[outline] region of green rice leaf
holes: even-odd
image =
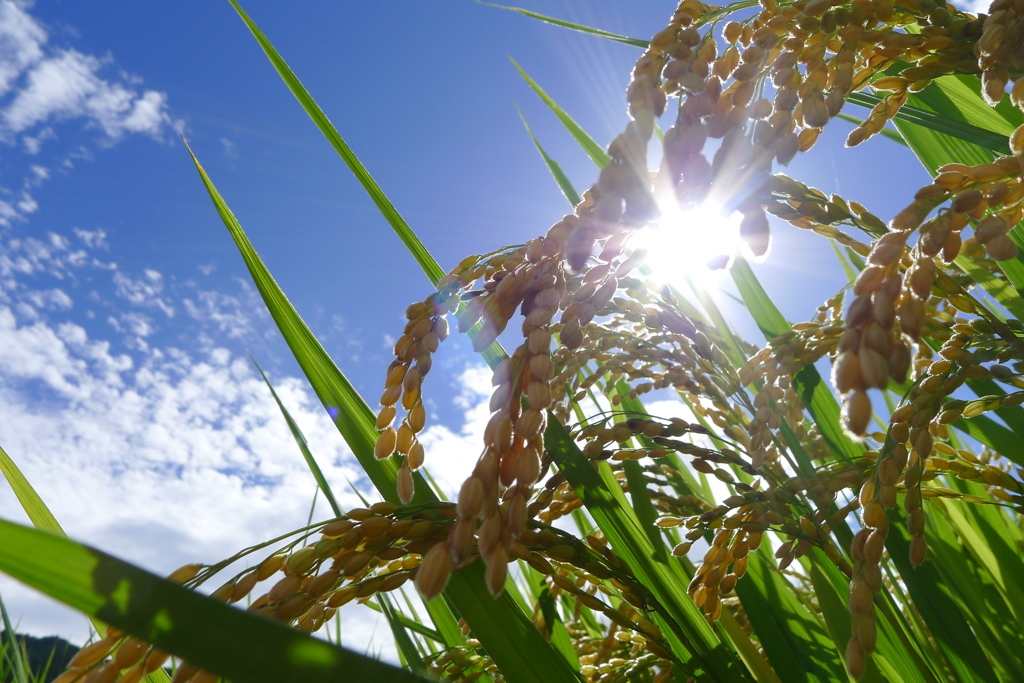
[[[435,285],[445,274],[372,177],[366,170],[327,117],[270,42],[235,0],[229,0],[258,42],[285,83],[310,117],[334,148],[370,196],[382,214],[431,280]]]
[[[933,110],[949,118],[1008,137],[1019,126],[1024,122],[1024,116],[1006,97],[994,108],[988,105],[981,95],[980,81],[978,76],[962,75],[945,76],[934,80],[930,86],[916,95],[919,100]]]
[[[723,609],[719,621],[719,626],[729,639],[731,643],[757,683],[782,683],[775,671],[759,650],[759,646],[742,628],[729,609]]]
[[[398,618],[397,613],[386,593],[377,596],[380,608],[389,625],[397,648],[411,669],[420,675],[426,671],[422,661],[422,654],[418,651],[403,622]]]
[[[0,570],[76,609],[132,634],[207,670],[240,683],[357,680],[394,681],[416,681],[424,679],[381,662],[336,647],[271,620],[237,609],[178,585],[111,556],[58,535],[0,520]]]
[[[320,344],[285,296],[251,244],[235,217],[189,147],[189,152],[211,199],[240,252],[253,280],[269,311],[314,390],[350,446],[370,480],[381,494],[393,502],[398,502],[395,483],[398,466],[393,459],[378,461],[372,453],[376,442],[375,416]],[[417,503],[428,502],[426,482],[421,479],[417,484]]]
[[[746,574],[737,582],[735,590],[775,672],[783,681],[797,683],[828,682],[846,679],[846,674],[836,652],[836,646],[828,634],[797,599],[783,577],[766,558],[768,552],[763,548],[748,555],[748,568]]]
[[[885,545],[891,560],[895,564],[916,607],[958,680],[995,682],[997,678],[982,649],[962,612],[950,595],[934,563],[927,561],[915,568],[909,561],[910,536],[906,530],[906,518],[897,510],[889,510],[890,523]],[[952,561],[964,561],[960,558]]]
[[[561,27],[566,28],[635,47],[646,48],[650,41],[637,39],[606,31],[558,19],[521,8],[501,5],[477,0],[483,4],[497,8],[516,12],[525,16]]]
[[[969,504],[959,501],[944,501],[939,498],[939,505],[945,512],[962,543],[962,548],[969,550],[976,560],[980,569],[986,572],[1002,597],[1015,622],[1024,624],[1024,594],[1018,577],[1024,576],[1024,565],[1019,548],[1013,547],[1020,536],[1019,529],[1017,534],[1008,533],[1006,518],[994,506]],[[972,486],[961,480],[951,483],[965,493],[984,494],[984,489],[976,485]]]
[[[921,126],[970,143],[1000,155],[1009,154],[1009,145],[1007,136],[942,115],[935,112],[904,104],[894,118],[906,123]],[[877,95],[865,92],[854,92],[849,95],[848,102],[870,109],[884,98]],[[906,144],[900,135],[901,143]]]
[[[951,595],[957,600],[980,642],[996,667],[1000,680],[1024,680],[1024,635],[1017,629],[1007,627],[1017,622],[995,584],[993,576],[981,565],[969,547],[965,547],[961,537],[956,531],[947,512],[951,506],[941,499],[935,499],[934,511],[929,515],[927,530],[930,560],[934,561],[945,583],[950,586]],[[961,488],[966,482],[952,482],[953,486]],[[1002,515],[996,510],[996,516]]]
[[[530,137],[562,192],[572,207],[577,206],[582,200],[561,168],[559,164],[550,157],[535,136],[520,109],[516,106],[517,111]]]
[[[1020,437],[1009,429],[984,415],[980,415],[973,418],[962,418],[951,424],[960,431],[1001,454],[1005,454],[1007,458],[1019,465],[1024,466],[1024,456],[1018,452],[1020,448]]]
[[[591,138],[513,59],[510,58],[516,69],[540,98],[551,108],[563,125],[594,162],[601,168],[611,163],[611,158],[598,143]]]
[[[0,447],[0,470],[8,482],[33,525],[37,528],[63,536],[67,536],[59,523],[41,498],[8,454]],[[159,671],[146,678],[149,683],[161,683],[169,680],[166,675]],[[89,619],[97,633],[105,634],[106,628],[103,623],[95,619]]]
[[[395,618],[407,629],[443,645],[445,641],[439,632],[409,617],[399,610],[394,605],[390,605]],[[383,614],[384,610],[383,607],[376,604],[371,600],[364,604],[368,607]]]
[[[579,669],[580,665],[577,653],[573,645],[561,616],[559,615],[555,601],[546,585],[540,589],[538,604],[544,617],[551,643],[573,669]]]
[[[284,417],[293,437],[301,452],[309,469],[313,476],[320,490],[328,501],[336,517],[341,517],[343,512],[335,497],[331,488],[309,448],[306,440],[301,430],[281,401],[273,386],[258,363],[250,355],[251,359],[265,382]]]
[[[11,667],[13,671],[13,683],[29,683],[30,670],[26,661],[25,653],[17,638],[4,603],[0,598],[0,615],[4,629],[4,634],[9,641],[9,645],[4,644],[0,645],[1,650],[0,655],[7,659],[10,651]]]
[[[428,601],[424,606],[433,623],[442,643],[448,648],[465,646],[466,640],[459,627],[458,622],[447,602],[443,600]]]
[[[975,78],[943,77],[921,92],[910,97],[907,105],[939,114],[948,119],[971,125],[982,123],[993,130],[1008,134],[1016,127],[1015,122],[1020,120],[1020,113],[1008,110],[1003,106],[993,109],[986,105],[980,96],[980,82]],[[938,168],[948,163],[956,162],[968,165],[976,165],[990,162],[995,157],[991,150],[957,137],[896,119],[894,123],[927,170],[934,175]],[[1016,258],[997,263],[1020,297],[1024,292],[1024,260],[1020,255]],[[989,276],[977,280],[993,297],[1002,302],[1011,298],[1002,286],[994,286],[997,281]],[[1024,227],[1017,225],[1009,233],[1019,247],[1024,247]],[[966,257],[957,257],[957,264],[963,266]],[[967,271],[976,275],[977,268]]]
[[[63,535],[63,530],[49,509],[8,454],[0,447],[0,470],[13,490],[19,502],[35,527]]]

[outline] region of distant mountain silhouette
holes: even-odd
[[[28,635],[14,634],[19,644],[23,643],[27,651],[29,668],[38,677],[45,669],[47,673],[44,679],[33,679],[49,682],[56,678],[65,668],[79,648],[65,640],[55,636],[39,638]],[[3,675],[0,682],[5,683],[15,681],[11,666],[10,653],[11,640],[5,631],[0,631],[0,641],[6,654],[4,664],[0,666],[0,671]]]

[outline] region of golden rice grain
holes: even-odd
[[[452,572],[452,558],[448,547],[444,544],[436,544],[425,555],[416,574],[416,587],[425,600],[430,600],[443,590]]]

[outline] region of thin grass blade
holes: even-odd
[[[23,650],[18,641],[14,628],[12,627],[6,607],[2,599],[0,599],[0,615],[6,636],[10,643],[10,651],[11,667],[13,670],[13,679],[14,683],[29,683],[29,679],[30,671]]]
[[[601,146],[580,127],[563,108],[558,105],[514,60],[510,58],[516,69],[532,89],[552,110],[561,122],[587,154],[598,166],[602,168],[610,163],[611,159]]]
[[[0,447],[0,470],[8,482],[29,518],[35,527],[64,535],[63,530],[52,513],[8,454]]]
[[[535,136],[520,108],[516,104],[516,109],[530,137],[555,180],[563,194],[569,202],[572,207],[577,206],[582,200],[561,168],[559,164],[550,157]]]
[[[561,27],[588,34],[616,42],[636,47],[645,48],[649,45],[649,41],[640,39],[632,38],[611,32],[559,19],[521,8],[502,5],[478,0],[482,4],[501,9],[515,12],[534,19]]]
[[[379,606],[389,625],[397,648],[413,671],[422,675],[426,671],[422,661],[422,655],[417,648],[403,622],[398,616],[397,611],[391,603],[390,598],[385,594],[380,594],[378,598]]]
[[[378,185],[352,151],[325,114],[306,90],[298,78],[257,26],[244,11],[236,0],[229,0],[258,42],[285,83],[313,121],[332,145],[375,203],[382,214],[431,280],[435,285],[445,274]]]
[[[331,488],[309,448],[306,440],[301,430],[281,401],[275,389],[258,363],[250,355],[250,357],[270,391],[274,399],[283,415],[295,441],[303,455],[304,459],[320,490],[328,501],[336,517],[341,517],[343,512],[335,497]]]

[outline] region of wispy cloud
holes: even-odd
[[[175,309],[167,299],[161,295],[164,287],[164,279],[161,273],[152,269],[144,269],[143,277],[136,279],[132,278],[120,271],[114,273],[114,282],[118,296],[134,304],[161,309],[169,319],[175,315]]]
[[[110,146],[128,135],[139,134],[163,140],[170,130],[181,130],[183,123],[173,118],[168,109],[166,92],[137,88],[138,79],[118,72],[109,56],[101,58],[70,48],[50,44],[46,28],[30,14],[32,4],[26,0],[0,0],[0,144],[20,149],[28,156],[35,156],[62,135],[77,139],[65,150],[56,152],[61,159],[55,165],[64,169],[73,168],[75,159],[88,158],[90,152],[77,141],[84,129],[99,146]],[[8,225],[35,212],[39,206],[29,190],[50,177],[47,169],[37,163],[23,170],[20,182],[8,187],[0,187],[0,225]]]
[[[247,546],[305,524],[315,485],[267,388],[242,353],[217,345],[184,349],[156,339],[150,313],[182,305],[177,293],[187,289],[168,286],[156,271],[145,271],[135,280],[92,254],[105,246],[101,234],[81,232],[75,236],[0,241],[0,443],[24,471],[70,535],[158,572],[167,572],[189,561],[218,561]],[[275,376],[275,388],[304,432],[324,471],[345,506],[361,504],[345,481],[358,482],[364,495],[373,496],[358,464],[303,379]],[[40,634],[57,633],[81,642],[87,633],[85,621],[3,578],[0,591],[23,631]],[[254,328],[243,316],[246,291],[239,297],[194,296],[221,317],[178,316],[174,324],[191,327],[190,338],[229,339],[233,330]],[[146,338],[150,344],[118,350],[119,342],[100,325],[92,333],[79,323],[81,307],[102,304],[105,295],[80,296],[82,288],[91,288],[108,278],[112,316],[125,334]],[[364,610],[349,611],[344,620],[355,627],[347,637],[351,646],[365,648],[376,620]],[[0,517],[26,519],[13,495],[0,495]],[[389,645],[383,653],[395,659]]]

